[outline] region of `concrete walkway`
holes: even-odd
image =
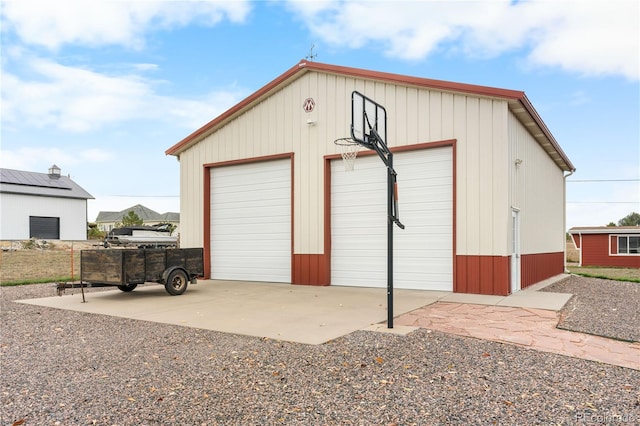
[[[552,310],[485,305],[438,302],[399,316],[394,323],[400,327],[407,326],[425,328],[463,336],[519,345],[536,350],[553,353],[640,370],[640,343],[629,343],[597,336],[557,329],[558,313]]]

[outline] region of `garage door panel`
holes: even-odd
[[[394,155],[394,167],[398,173],[400,219],[405,226],[406,230],[394,229],[394,287],[453,291],[453,245],[453,207],[452,149],[447,147],[428,150],[398,153]],[[377,287],[387,287],[387,175],[385,166],[377,156],[357,158],[354,172],[344,172],[342,161],[338,160],[331,164],[332,182],[331,192],[332,214],[331,236],[332,240],[331,281],[333,285]],[[361,253],[368,253],[363,259]]]
[[[211,259],[212,277],[216,279],[283,282],[291,282],[291,173],[290,160],[280,160],[223,167],[211,170]]]
[[[283,194],[277,189],[266,189],[261,191],[257,186],[251,191],[221,193],[223,192],[217,192],[215,197],[224,197],[224,204],[216,205],[216,209],[222,210],[229,209],[233,209],[257,203],[267,206],[274,203],[287,205],[289,198],[282,198]],[[279,183],[277,182],[271,182],[271,185]]]
[[[259,206],[239,208],[234,211],[224,214],[225,211],[221,210],[211,212],[212,215],[217,213],[220,223],[225,223],[229,225],[234,225],[240,227],[244,226],[247,222],[260,223],[281,223],[289,221],[289,216],[282,213],[283,208],[288,210],[287,206],[283,206],[279,209],[273,206],[265,208]],[[260,209],[260,214],[258,215],[254,212],[250,211],[254,209]],[[233,213],[233,217],[229,216]]]

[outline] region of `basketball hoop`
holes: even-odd
[[[357,142],[351,138],[346,137],[334,140],[334,144],[340,148],[340,152],[342,157],[345,171],[354,171],[354,164],[358,153],[362,146]]]

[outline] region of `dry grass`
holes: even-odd
[[[575,247],[572,241],[568,241],[566,244],[566,259],[567,263],[579,263],[579,252]]]
[[[0,284],[4,285],[29,282],[64,281],[77,280],[80,276],[80,250],[91,248],[94,242],[60,242],[56,241],[53,248],[47,249],[22,249],[20,244],[14,242],[10,244],[2,243],[2,251],[0,251]]]
[[[609,279],[621,281],[640,282],[640,268],[620,268],[598,267],[583,267],[568,265],[567,269],[574,274],[589,277]]]
[[[566,248],[567,269],[574,274],[588,277],[608,279],[621,281],[640,282],[640,268],[624,268],[602,267],[581,267],[577,265],[579,262],[579,252],[575,247],[572,241],[567,241]]]

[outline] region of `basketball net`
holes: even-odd
[[[338,146],[342,157],[345,171],[353,171],[356,158],[358,153],[362,146],[354,140],[350,138],[339,138],[334,141],[334,144]]]

